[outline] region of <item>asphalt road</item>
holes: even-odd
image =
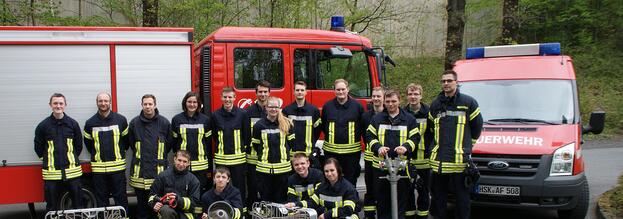
[[[596,219],[595,208],[597,197],[614,186],[616,184],[618,176],[623,173],[623,162],[620,161],[623,156],[623,138],[609,140],[595,140],[584,142],[582,154],[585,158],[586,172],[589,183],[590,195],[590,205],[588,219]],[[528,218],[535,219],[554,219],[558,218],[555,211],[531,211],[511,209],[503,209],[474,207],[472,210],[472,218],[485,219],[491,218],[518,219]],[[0,205],[0,219],[30,219],[28,209],[26,204],[19,204],[15,205]],[[37,203],[36,208],[40,217],[45,207],[43,203]],[[135,199],[131,197],[130,204],[135,203]],[[359,180],[363,182],[363,178]]]

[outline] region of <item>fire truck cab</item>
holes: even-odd
[[[584,169],[584,162],[582,154],[582,135],[589,132],[600,134],[604,127],[605,111],[596,111],[591,114],[590,125],[582,126],[576,79],[571,57],[560,54],[560,43],[521,45],[467,48],[467,59],[456,62],[454,69],[457,73],[461,92],[471,95],[478,101],[485,123],[483,132],[473,148],[472,158],[481,173],[481,177],[472,194],[473,203],[479,205],[514,208],[533,208],[557,210],[560,218],[585,218],[589,201],[589,189]]]

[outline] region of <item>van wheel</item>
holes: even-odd
[[[578,219],[584,219],[586,216],[588,210],[589,204],[589,193],[588,182],[585,182],[582,188],[580,196],[578,198],[578,202],[576,206],[572,209],[566,210],[558,210],[558,214],[559,218]]]
[[[81,189],[82,189],[82,194],[83,208],[92,208],[96,207],[96,199],[92,188],[83,186]],[[59,209],[61,210],[65,210],[72,209],[72,203],[69,192],[65,192],[61,197],[59,202],[60,204]]]

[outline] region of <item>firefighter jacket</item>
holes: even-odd
[[[212,188],[202,195],[201,200],[203,204],[203,212],[208,214],[209,206],[216,202],[221,201],[227,202],[229,204],[234,208],[234,214],[232,219],[237,219],[242,218],[241,214],[243,207],[241,198],[241,194],[239,190],[229,183],[228,183],[221,193],[217,195],[215,188]]]
[[[407,149],[405,157],[400,159],[406,160],[409,155],[415,150],[420,137],[419,136],[419,130],[415,118],[410,114],[399,108],[399,114],[392,118],[386,110],[374,116],[368,127],[366,134],[366,138],[370,145],[374,154],[375,161],[372,164],[374,168],[380,168],[378,160],[379,162],[385,159],[378,156],[378,150],[382,147],[389,147],[388,156],[391,157],[398,157],[394,149],[401,145]]]
[[[352,98],[350,96],[344,104],[339,104],[336,97],[324,104],[322,114],[322,123],[325,140],[323,144],[323,150],[331,153],[344,154],[359,153],[361,149],[360,144],[360,140],[362,135],[363,129],[360,125],[361,115],[363,114],[364,110],[361,104]]]
[[[354,186],[347,180],[342,177],[333,185],[332,185],[326,180],[319,184],[317,188],[316,193],[312,195],[310,199],[302,201],[297,206],[301,207],[306,205],[316,210],[318,215],[324,214],[324,218],[328,219],[335,218],[356,217],[357,211],[357,204],[359,200],[358,194]]]
[[[34,147],[37,156],[43,161],[42,168],[43,180],[63,180],[76,178],[81,176],[82,172],[78,157],[82,150],[82,133],[78,123],[75,120],[64,114],[63,118],[57,119],[52,115],[48,117],[38,124],[35,130]]]
[[[429,160],[431,150],[432,146],[433,138],[432,132],[425,132],[427,129],[427,121],[429,110],[429,106],[423,103],[420,103],[420,109],[416,112],[412,111],[408,105],[404,107],[404,110],[409,113],[415,117],[420,131],[421,137],[416,150],[411,154],[410,163],[416,167],[416,169],[430,169]]]
[[[446,97],[442,91],[431,104],[427,123],[427,131],[433,133],[435,142],[431,152],[430,160],[430,164],[433,171],[439,173],[458,173],[463,172],[470,158],[473,144],[479,138],[483,125],[483,121],[477,101],[468,95],[460,93],[458,89],[453,97]]]
[[[194,211],[200,199],[200,182],[194,175],[187,170],[179,171],[173,165],[166,170],[158,175],[150,189],[149,205],[152,209],[156,203],[161,202],[161,197],[165,196],[165,194],[172,193],[176,194],[175,200],[171,203],[164,202],[163,205],[168,205],[177,211],[180,218],[190,219],[194,218]]]
[[[267,119],[268,118],[263,118],[254,125],[252,143],[258,154],[258,162],[256,166],[256,171],[268,174],[276,174],[287,173],[291,171],[290,156],[290,150],[295,138],[293,127],[290,128],[289,133],[282,132],[279,128],[279,124],[277,118],[274,122]]]
[[[190,164],[189,171],[195,171],[205,170],[210,167],[211,145],[211,126],[209,117],[196,111],[191,118],[187,113],[183,112],[173,117],[171,125],[173,141],[172,148],[174,152],[181,150],[185,150],[189,152],[190,156]]]
[[[110,112],[107,117],[103,117],[98,113],[97,113],[87,120],[84,127],[84,142],[87,149],[91,155],[91,168],[94,173],[111,173],[121,171],[125,171],[126,167],[126,161],[125,157],[128,146],[128,126],[127,119],[123,116],[115,112]]]
[[[263,118],[266,118],[266,112],[265,108],[261,106],[256,102],[247,108],[245,109],[250,119],[250,130],[253,130],[253,127],[256,122]],[[258,161],[257,152],[254,147],[251,147],[247,148],[247,163],[254,165],[256,165]]]
[[[288,177],[288,202],[294,202],[297,206],[308,207],[306,202],[301,202],[310,199],[312,195],[314,195],[317,187],[323,181],[324,177],[323,173],[319,170],[314,168],[308,168],[308,174],[306,178],[301,177],[299,174],[295,173]]]
[[[375,112],[373,108],[369,108],[367,109],[369,110],[362,114],[361,123],[361,127],[366,128],[369,126],[373,116],[377,115],[379,112]],[[375,158],[371,145],[369,145],[368,138],[365,138],[364,137],[365,143],[364,160],[370,162],[371,162],[375,161],[374,156]],[[365,137],[365,133],[364,136]]]
[[[160,115],[156,108],[154,117],[150,119],[146,118],[142,112],[129,123],[129,137],[131,144],[131,148],[133,152],[133,159],[131,165],[130,182],[130,186],[139,189],[149,190],[156,177],[165,170],[168,164],[167,160],[167,154],[170,150],[170,144],[171,136],[170,124],[166,118]]]
[[[231,112],[226,111],[224,108],[219,109],[212,114],[212,133],[216,149],[214,157],[214,163],[218,165],[225,165],[229,166],[243,164],[246,162],[246,149],[250,143],[250,121],[246,111],[234,106]]]
[[[305,152],[308,156],[314,151],[312,151],[319,137],[321,129],[320,124],[321,124],[320,113],[319,109],[313,105],[306,102],[302,107],[298,107],[296,101],[284,108],[283,113],[290,119],[291,119],[294,125],[294,131],[296,138],[292,146],[291,155],[295,152]]]

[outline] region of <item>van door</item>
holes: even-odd
[[[271,96],[276,96],[282,98],[285,104],[292,101],[291,89],[291,74],[284,74],[291,71],[289,66],[285,64],[289,57],[288,46],[283,44],[260,44],[238,43],[229,43],[227,46],[227,60],[234,60],[227,62],[228,76],[229,85],[233,87],[236,92],[236,105],[241,108],[245,108],[253,104],[256,100],[255,93],[255,86],[260,80],[265,80],[271,83]]]

